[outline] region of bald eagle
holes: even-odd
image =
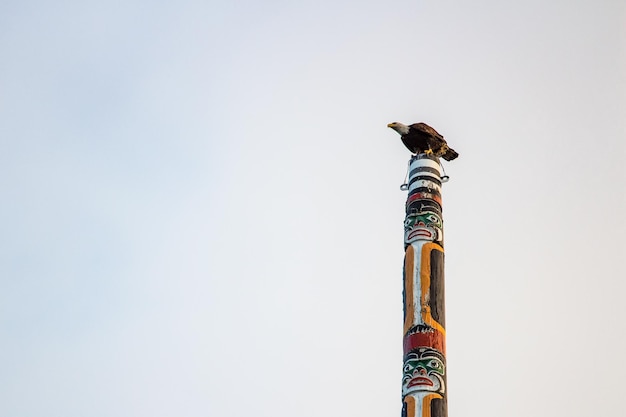
[[[412,152],[416,154],[422,153],[433,154],[438,157],[443,157],[445,160],[450,161],[458,157],[458,153],[448,146],[442,135],[439,134],[436,130],[424,123],[416,123],[408,126],[398,122],[394,122],[387,125],[401,135],[401,139],[405,146]]]

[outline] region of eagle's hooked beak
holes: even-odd
[[[387,127],[392,128],[394,124],[395,123],[389,123],[387,126]]]

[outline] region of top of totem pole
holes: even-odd
[[[437,183],[439,187],[444,183],[448,182],[449,178],[446,174],[440,162],[439,158],[431,154],[422,153],[413,155],[409,161],[407,173],[405,177],[405,182],[399,187],[403,191],[408,191],[410,188],[410,184],[415,181],[416,177],[425,175],[429,177]]]
[[[441,170],[441,164],[439,158],[431,154],[422,153],[413,155],[408,163],[412,166],[430,166],[437,167],[438,170]]]
[[[407,181],[401,189],[408,191],[406,203],[405,238],[405,246],[417,241],[426,240],[435,242],[443,246],[442,198],[441,193],[442,184],[446,180],[441,176],[442,168],[437,157],[425,154],[419,154],[412,157],[410,161]]]
[[[434,161],[439,162],[439,158],[434,155],[435,154],[429,153],[420,153],[416,154],[413,154],[411,157],[411,162],[418,159],[429,159]]]

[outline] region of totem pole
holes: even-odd
[[[433,155],[420,154],[413,156],[409,164],[408,182],[403,188],[408,190],[404,228],[405,255],[404,266],[404,287],[403,291],[404,315],[403,345],[404,349],[402,391],[403,404],[402,417],[447,417],[447,402],[445,338],[443,228],[441,196],[441,167],[437,158]]]

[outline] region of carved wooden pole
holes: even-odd
[[[445,339],[443,226],[441,195],[441,167],[436,157],[422,154],[413,157],[410,162],[408,181],[408,194],[404,227],[405,235],[404,288],[403,292],[404,310],[404,335],[403,342],[404,350],[402,392],[403,404],[402,417],[447,417],[447,401]]]

